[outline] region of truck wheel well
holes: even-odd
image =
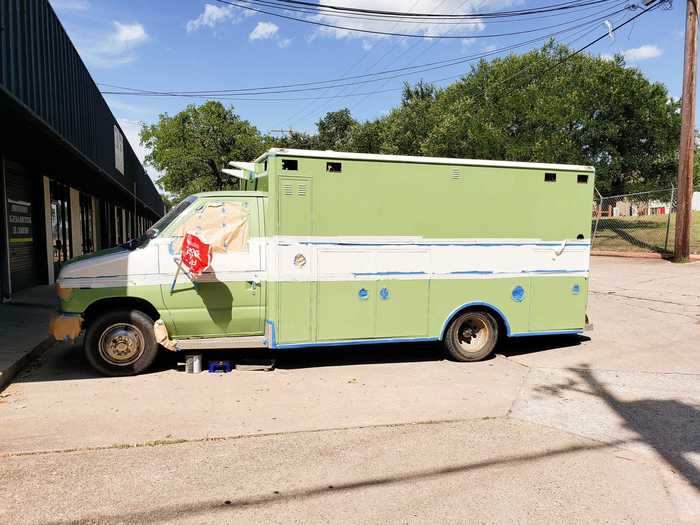
[[[148,315],[155,321],[160,318],[160,315],[155,307],[150,303],[143,299],[132,297],[115,297],[111,298],[104,298],[94,302],[88,306],[83,315],[86,327],[103,312],[118,309],[134,309],[139,310]]]
[[[441,340],[444,340],[445,335],[449,326],[453,319],[465,312],[470,311],[481,311],[491,313],[498,324],[499,339],[509,335],[510,331],[509,324],[503,313],[499,309],[492,305],[485,303],[470,303],[453,311],[445,323],[441,335]]]

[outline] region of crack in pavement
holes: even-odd
[[[619,293],[615,291],[599,292],[595,291],[591,291],[592,294],[597,295],[611,296],[636,300],[641,301],[655,302],[672,305],[686,307],[700,307],[700,303],[696,304],[690,304],[664,300],[660,299],[655,299],[644,297],[640,297],[623,294]],[[700,297],[696,296],[690,296],[695,298],[700,299]]]
[[[418,421],[399,423],[393,423],[312,429],[302,430],[273,432],[224,436],[212,436],[201,438],[183,438],[154,440],[136,443],[121,443],[103,446],[69,448],[65,449],[55,449],[19,452],[0,453],[0,459],[41,455],[64,454],[69,453],[156,447],[192,443],[199,443],[229,441],[291,435],[354,430],[389,428],[397,428],[417,426],[425,426],[476,421],[484,421],[506,419],[507,415],[500,416],[486,416],[476,417]]]

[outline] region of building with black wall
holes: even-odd
[[[47,0],[0,0],[0,285],[3,299],[9,298],[13,292],[35,285],[53,282],[62,263],[67,259],[122,243],[138,235],[163,214],[164,208],[162,199],[126,139],[119,125]]]

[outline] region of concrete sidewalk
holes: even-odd
[[[22,372],[0,397],[0,523],[359,523],[551,523],[700,524],[700,362],[697,342],[700,335],[700,263],[679,265],[658,259],[593,258],[589,312],[596,329],[586,336],[534,337],[512,340],[500,346],[495,357],[475,364],[445,361],[439,344],[332,347],[324,349],[256,351],[256,355],[277,359],[275,371],[187,374],[177,370],[178,355],[165,352],[150,372],[136,377],[104,378],[90,368],[79,345],[55,344],[32,369]]]
[[[0,390],[6,387],[12,379],[32,358],[51,346],[53,341],[48,335],[48,324],[51,314],[57,309],[57,300],[53,286],[46,285],[31,288],[14,294],[12,301],[0,304]]]

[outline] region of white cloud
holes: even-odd
[[[331,14],[319,14],[310,18],[325,23],[351,27],[365,30],[395,33],[418,34],[429,36],[437,36],[449,34],[466,35],[483,31],[487,25],[481,20],[477,19],[466,20],[463,24],[456,25],[431,22],[427,20],[421,23],[399,22],[392,20],[369,20],[340,18]],[[437,14],[472,13],[493,10],[511,5],[520,1],[518,0],[416,0],[411,3],[410,12]],[[406,12],[406,0],[353,0],[353,7],[367,9]],[[334,28],[322,27],[317,31],[321,34],[338,38],[355,38],[365,40],[369,38],[388,38],[388,35],[377,35]],[[325,0],[324,4],[336,6],[347,5],[347,0]]]
[[[142,24],[138,23],[128,24],[124,24],[114,21],[113,24],[115,31],[111,38],[116,45],[121,49],[125,49],[130,48],[147,41],[149,37]]]
[[[275,24],[271,22],[258,22],[254,29],[249,35],[249,41],[267,39],[273,38],[277,33],[280,28]]]
[[[283,38],[279,39],[277,44],[279,48],[287,48],[292,43],[292,39],[290,38]]]
[[[85,11],[90,8],[90,4],[89,0],[51,0],[50,3],[56,11]]]
[[[236,20],[236,8],[230,5],[220,6],[209,4],[205,4],[203,12],[196,18],[188,21],[186,25],[187,32],[195,31],[203,27],[213,28],[218,25],[228,20]]]
[[[133,62],[136,58],[134,51],[137,47],[147,42],[150,38],[143,25],[137,22],[125,24],[113,20],[112,25],[112,31],[91,38],[87,40],[79,40],[77,46],[82,57],[89,65],[100,68],[108,68],[126,64]]]
[[[126,138],[140,161],[143,165],[146,156],[150,151],[140,144],[140,130],[143,122],[122,118],[118,118],[117,120]],[[154,182],[164,174],[154,169],[153,167],[144,165],[148,174]]]
[[[663,54],[663,50],[655,45],[642,45],[642,46],[621,51],[622,54],[627,61],[632,62],[641,61],[656,58]]]

